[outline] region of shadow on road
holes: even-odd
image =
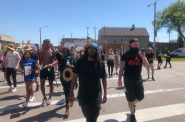
[[[26,96],[22,95],[11,95],[13,96],[9,96],[1,98],[0,97],[0,101],[13,100],[23,100],[20,98],[24,98]],[[6,92],[2,93],[1,94],[1,95],[4,94],[8,93]]]
[[[23,119],[19,121],[16,122],[34,122],[32,121],[37,122],[45,122],[51,119],[52,118],[56,118],[54,117],[59,118],[64,118],[65,116],[61,114],[59,114],[56,112],[64,108],[66,106],[62,105],[64,106],[60,106],[50,111],[44,111],[41,113],[37,115],[27,118]]]

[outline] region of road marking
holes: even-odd
[[[54,85],[58,85],[56,84],[59,83],[57,84],[61,85],[60,80],[57,80],[55,81],[54,80]],[[114,80],[118,80],[118,78],[108,78],[107,81]],[[9,88],[9,86],[1,86],[0,89],[5,89]],[[25,87],[25,84],[23,83],[19,85],[16,86],[19,87]],[[47,83],[46,81],[45,85],[49,85],[48,81]],[[37,84],[32,84],[35,86]],[[57,83],[56,82],[57,81]]]
[[[148,94],[152,94],[166,92],[177,91],[181,90],[185,90],[185,87],[183,87],[181,88],[166,89],[151,90],[147,91],[145,91],[145,95]],[[23,106],[19,105],[10,105],[12,106],[8,106],[0,107],[0,113],[4,111],[15,109],[21,108]],[[121,93],[119,94],[108,94],[107,97],[108,99],[121,97],[125,97],[125,93]],[[52,105],[60,104],[64,104],[65,102],[65,100],[54,100],[56,101],[52,101]],[[36,102],[38,103],[29,103],[29,107],[32,107],[41,105],[41,102]]]
[[[154,90],[144,91],[146,96],[147,93],[148,94],[160,93],[165,92],[177,91],[181,90],[185,90],[185,87],[180,87],[182,88],[178,88],[166,89],[160,89]],[[114,98],[121,97],[125,97],[125,93],[122,93],[118,94],[111,94],[107,95],[107,98]]]
[[[140,109],[136,111],[136,117],[138,122],[144,122],[159,119],[181,115],[185,114],[185,103],[179,103],[181,104],[176,104],[163,106],[155,107],[150,108]],[[104,115],[100,115],[98,119],[98,122],[122,122],[129,119],[128,114],[130,113],[127,111],[125,112],[116,113]],[[63,122],[85,122],[85,118],[80,118],[82,119],[78,119],[65,121]]]
[[[21,105],[23,104],[18,104],[20,105],[12,105],[8,106],[0,107],[0,113],[4,112],[4,111],[17,109],[21,108],[25,108]],[[60,105],[58,104],[62,105],[65,105],[65,100],[63,99],[61,100],[56,100],[51,102],[51,105]],[[28,104],[28,108],[39,106],[40,106],[42,102],[38,102],[32,103],[31,102]]]

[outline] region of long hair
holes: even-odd
[[[99,74],[101,70],[101,62],[98,52],[97,47],[96,50],[94,57],[95,64],[95,68],[98,73]],[[88,48],[86,48],[84,54],[81,58],[82,59],[88,60]]]

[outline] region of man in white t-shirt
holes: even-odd
[[[6,77],[9,87],[10,85],[9,91],[15,92],[16,90],[17,82],[16,77],[17,71],[19,68],[20,58],[21,60],[19,53],[14,50],[14,46],[13,44],[9,44],[7,50],[8,48],[8,51],[5,59],[6,61],[6,65],[7,69],[6,70]],[[12,84],[10,78],[12,75],[13,83],[14,87],[12,87]]]

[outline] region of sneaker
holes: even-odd
[[[12,92],[16,92],[16,88],[14,87],[12,90]]]
[[[11,85],[8,90],[8,92],[12,92],[13,87]]]
[[[36,85],[36,90],[34,91],[39,91],[40,87],[40,85]]]
[[[51,105],[52,101],[51,99],[48,99],[46,104],[49,105]]]
[[[21,105],[25,108],[29,107],[28,106],[28,102],[26,102]]]
[[[46,106],[47,100],[47,98],[45,98],[42,100],[41,107],[42,107]]]
[[[69,115],[69,109],[66,109],[64,116],[67,118]]]
[[[154,77],[152,77],[152,80],[155,81]]]
[[[29,101],[29,102],[33,102],[34,99],[35,101],[35,97],[34,96],[30,96]]]
[[[137,122],[135,115],[136,114],[131,114],[130,117],[130,122]]]
[[[147,81],[149,78],[151,77],[147,77]]]

